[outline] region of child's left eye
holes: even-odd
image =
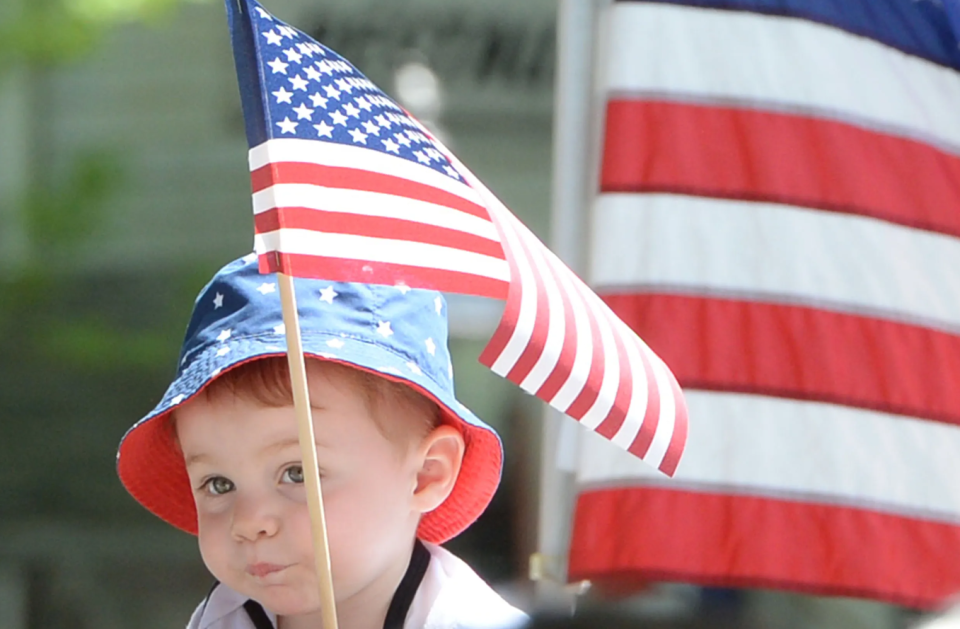
[[[302,466],[297,465],[295,466],[291,466],[285,469],[282,476],[283,482],[299,484],[304,482],[304,479]]]

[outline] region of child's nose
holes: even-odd
[[[255,496],[242,497],[238,496],[234,504],[234,515],[232,525],[232,532],[235,538],[242,540],[255,541],[261,538],[273,536],[278,532],[280,521],[274,510],[270,508],[270,503]]]

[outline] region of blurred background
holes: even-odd
[[[192,539],[155,519],[128,497],[115,476],[115,449],[123,433],[160,398],[170,379],[194,295],[223,263],[251,251],[252,233],[247,148],[223,6],[218,0],[4,0],[0,5],[0,629],[181,627],[211,584]],[[339,52],[433,129],[532,230],[549,242],[558,6],[555,0],[274,0],[269,10]],[[528,577],[528,561],[535,548],[543,405],[481,367],[476,359],[500,317],[498,303],[451,298],[452,344],[460,399],[501,432],[507,449],[505,480],[491,508],[473,528],[449,545],[509,598],[528,609],[536,605],[535,587]],[[616,610],[638,627],[645,622],[694,622],[712,618],[718,627],[906,627],[919,616],[915,610],[881,603],[754,590],[706,589],[689,584],[651,582],[616,593],[588,590],[579,598],[579,610]]]

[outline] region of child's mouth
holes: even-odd
[[[286,566],[268,563],[249,564],[246,570],[249,575],[262,578],[266,576],[283,570]]]

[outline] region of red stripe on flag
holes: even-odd
[[[606,293],[603,300],[665,360],[684,387],[711,390],[735,391],[834,403],[960,424],[960,387],[956,387],[956,374],[960,373],[960,336],[909,324],[806,307],[716,298],[660,294]]]
[[[570,581],[687,581],[705,585],[783,588],[814,593],[875,598],[905,605],[926,608],[937,606],[960,588],[960,526],[838,505],[636,486],[581,492],[575,512],[569,561]]]
[[[528,342],[517,360],[505,377],[511,381],[519,385],[532,369],[543,352],[550,318],[550,310],[543,278],[534,259],[535,255],[522,237],[519,240],[524,248],[525,254],[531,262],[531,267],[534,280],[532,284],[524,286],[523,290],[535,292],[536,308],[533,332]]]
[[[619,381],[613,406],[607,416],[596,428],[597,433],[609,439],[613,437],[622,425],[633,396],[633,379],[639,375],[633,371],[622,338],[613,326],[613,333],[617,357],[619,364]],[[648,390],[656,391],[656,383],[652,381],[652,373],[644,370],[643,374]],[[646,413],[651,413],[651,406],[657,405],[657,414],[659,409],[656,399],[647,399]]]
[[[613,100],[608,103],[601,183],[602,191],[673,192],[717,197],[769,201],[874,217],[907,226],[960,236],[960,158],[913,140],[886,135],[839,122],[796,115],[704,105],[636,100]]]
[[[266,165],[251,172],[253,192],[257,193],[277,184],[307,184],[331,188],[357,190],[398,196],[427,202],[462,211],[469,214],[489,220],[489,215],[486,208],[457,195],[433,186],[401,177],[366,170],[296,162],[279,162]]]
[[[284,228],[297,229],[336,234],[346,234],[439,245],[490,256],[500,259],[505,258],[499,242],[457,230],[395,218],[329,211],[298,207],[284,207],[269,210],[255,215],[256,233],[261,234]]]
[[[557,363],[555,368],[535,393],[536,396],[549,402],[557,393],[568,379],[573,369],[578,344],[582,342],[578,329],[571,300],[579,297],[567,290],[561,282],[553,264],[548,257],[548,265],[556,281],[563,305],[564,322],[563,343]],[[585,318],[589,316],[585,314]]]
[[[261,273],[282,272],[295,277],[321,277],[331,281],[354,282],[394,285],[404,282],[412,286],[440,291],[471,294],[499,299],[506,299],[510,282],[482,276],[440,269],[376,262],[309,255],[270,252],[259,257]]]

